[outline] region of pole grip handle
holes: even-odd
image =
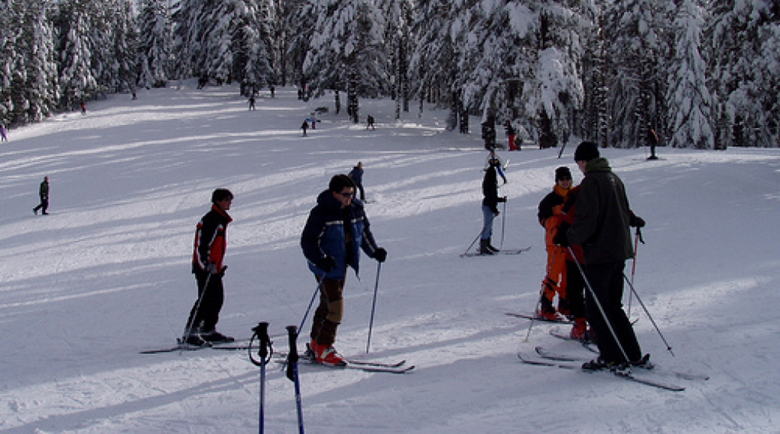
[[[298,331],[297,326],[291,325],[286,327],[288,332],[289,344],[289,352],[287,361],[286,377],[292,381],[295,381],[295,371],[299,357],[297,347],[297,343]]]

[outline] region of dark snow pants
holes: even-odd
[[[333,345],[335,341],[337,329],[343,319],[344,309],[343,291],[345,283],[345,279],[337,280],[326,278],[316,277],[319,283],[320,301],[313,318],[312,330],[310,336],[318,345],[328,347]]]
[[[596,334],[600,356],[604,361],[622,363],[626,361],[620,348],[621,345],[630,361],[639,361],[642,356],[640,347],[630,322],[622,307],[623,285],[625,261],[620,262],[583,266],[587,280],[590,284],[604,310],[603,314],[596,304],[590,291],[586,289],[586,313],[587,319]],[[610,329],[610,325],[620,342],[619,347]],[[605,321],[604,314],[609,321],[609,325]]]
[[[214,330],[218,321],[220,312],[224,302],[224,289],[222,280],[223,274],[213,274],[199,271],[194,273],[196,278],[198,289],[198,298],[192,308],[187,324],[191,324],[191,330],[195,331],[199,329],[202,332],[210,332]]]

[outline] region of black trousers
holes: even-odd
[[[49,204],[48,198],[43,199],[42,197],[40,204],[34,208],[35,213],[39,210],[42,210],[42,214],[46,214]]]
[[[191,326],[190,330],[195,331],[199,329],[203,332],[214,331],[219,318],[219,314],[224,302],[224,289],[222,279],[222,274],[213,274],[199,271],[194,273],[196,278],[198,290],[198,298],[195,302],[189,316],[187,324]]]
[[[604,361],[621,363],[626,362],[620,347],[624,350],[630,361],[639,361],[642,356],[640,347],[630,322],[622,307],[623,285],[625,261],[620,262],[583,266],[585,275],[601,305],[604,310],[603,314],[596,304],[590,291],[586,289],[586,313],[587,319],[596,334],[600,356]],[[610,330],[610,326],[619,339],[620,345],[616,342]],[[609,324],[604,318],[605,313]]]

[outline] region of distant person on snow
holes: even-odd
[[[631,211],[623,183],[619,177],[613,173],[608,161],[601,157],[597,145],[591,142],[582,142],[575,151],[574,159],[584,176],[576,201],[576,215],[570,228],[565,224],[560,227],[554,242],[560,246],[581,245],[585,256],[582,265],[586,280],[591,288],[586,295],[586,313],[588,321],[595,332],[600,353],[599,357],[582,365],[583,370],[597,370],[630,366],[650,366],[649,355],[643,356],[631,323],[622,308],[623,285],[625,261],[634,256],[629,226],[642,227],[646,223]]]
[[[373,116],[372,115],[368,115],[367,118],[367,125],[366,129],[376,130],[375,129],[375,120]]]
[[[516,145],[516,130],[508,119],[505,123],[505,130],[508,140],[508,147],[509,151],[515,151],[520,149]]]
[[[255,105],[255,98],[254,94],[250,96],[249,101],[249,110],[251,111],[256,110]]]
[[[302,136],[305,137],[307,136],[307,131],[309,127],[307,120],[304,120],[300,128],[302,129]]]
[[[362,179],[364,171],[362,162],[358,162],[356,166],[349,172],[348,176],[354,183],[356,187],[360,193],[360,200],[365,202],[365,196],[364,189],[362,183]]]
[[[6,142],[8,141],[6,128],[5,127],[4,125],[0,125],[0,142]]]
[[[222,281],[227,267],[223,263],[227,242],[227,228],[232,219],[227,212],[230,208],[234,197],[230,190],[219,188],[212,193],[212,206],[210,211],[202,217],[196,227],[192,271],[195,275],[198,289],[198,297],[190,313],[186,327],[185,342],[190,345],[201,346],[222,342],[232,342],[234,338],[221,334],[215,330],[224,301],[224,289]]]
[[[498,197],[498,189],[497,174],[500,163],[498,159],[491,159],[488,168],[486,169],[482,184],[483,198],[482,204],[483,220],[483,227],[480,238],[480,244],[479,253],[482,255],[492,255],[500,250],[491,245],[491,240],[493,228],[493,222],[495,218],[500,213],[496,205],[500,202],[507,202],[507,197]]]
[[[387,254],[386,250],[377,246],[361,201],[355,198],[355,185],[347,175],[341,174],[332,177],[327,190],[320,193],[317,199],[317,205],[311,210],[301,236],[301,247],[310,269],[319,284],[320,300],[312,321],[310,349],[314,354],[318,363],[331,366],[342,366],[346,363],[333,347],[335,342],[337,329],[343,319],[344,305],[343,293],[348,267],[352,267],[359,276],[359,262],[361,249],[370,257],[380,262],[385,262]]]
[[[40,184],[39,188],[39,192],[40,204],[33,209],[34,214],[37,215],[38,210],[42,210],[41,215],[48,215],[47,211],[49,204],[49,179],[47,175]]]

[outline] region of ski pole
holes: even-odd
[[[673,357],[675,356],[670,345],[664,337],[656,323],[643,302],[642,301],[635,289],[634,286],[624,273],[624,278],[628,283],[632,293],[634,294],[641,306],[645,312],[667,348],[666,348],[670,353]]]
[[[630,284],[633,285],[636,269],[637,258],[638,252],[638,246],[641,235],[640,228],[637,228],[636,231],[634,251],[634,255],[632,263],[631,279]],[[633,291],[629,292],[628,310],[627,314],[629,318],[631,317],[632,301],[633,295]]]
[[[302,404],[299,378],[298,365],[297,337],[298,335],[295,325],[291,325],[286,327],[289,339],[289,353],[287,361],[286,375],[294,384],[297,413],[299,434],[304,434],[304,426],[302,408]]]
[[[559,248],[556,247],[553,253],[552,260],[551,262],[548,262],[547,270],[547,274],[543,280],[542,285],[540,291],[540,295],[535,307],[534,314],[531,319],[525,340],[524,342],[529,342],[529,337],[535,321],[536,314],[539,310],[541,306],[542,298],[544,295],[545,284],[549,279],[550,273],[552,270],[551,264],[554,263],[559,253]]]
[[[479,233],[472,242],[467,248],[461,256],[463,256],[467,254],[469,250],[473,247],[476,242],[481,236],[483,231],[481,229]]]
[[[499,250],[503,250],[503,244],[505,236],[505,232],[506,212],[506,201],[503,202],[502,219],[502,229],[500,241]]]
[[[194,325],[195,320],[198,315],[200,307],[208,286],[212,273],[209,272],[206,278],[202,289],[199,294],[198,299],[192,312],[189,320],[185,328],[181,341],[181,343],[185,343],[188,337],[191,332]]]
[[[382,263],[378,261],[375,286],[373,296],[372,307],[371,311],[369,328],[366,349],[366,354],[369,353],[372,334],[372,330],[374,321],[375,309],[376,305],[377,295],[379,284],[379,279],[381,268]]]
[[[626,362],[631,362],[611,323],[600,301],[585,274],[571,246],[567,246],[568,249],[573,258],[576,265],[587,287],[591,294],[593,299],[607,326],[620,351]]]
[[[324,278],[323,275],[319,280],[311,299],[307,309],[302,319],[298,330],[302,330],[306,320],[308,316],[313,305],[314,301],[322,286]]]
[[[252,329],[253,335],[248,348],[250,360],[255,365],[260,367],[260,396],[259,419],[259,433],[264,434],[264,421],[265,391],[266,366],[272,355],[273,351],[267,329],[269,324],[266,322],[260,322],[257,326]],[[252,354],[252,345],[255,339],[259,339],[259,349],[258,351],[259,361],[254,358]]]

